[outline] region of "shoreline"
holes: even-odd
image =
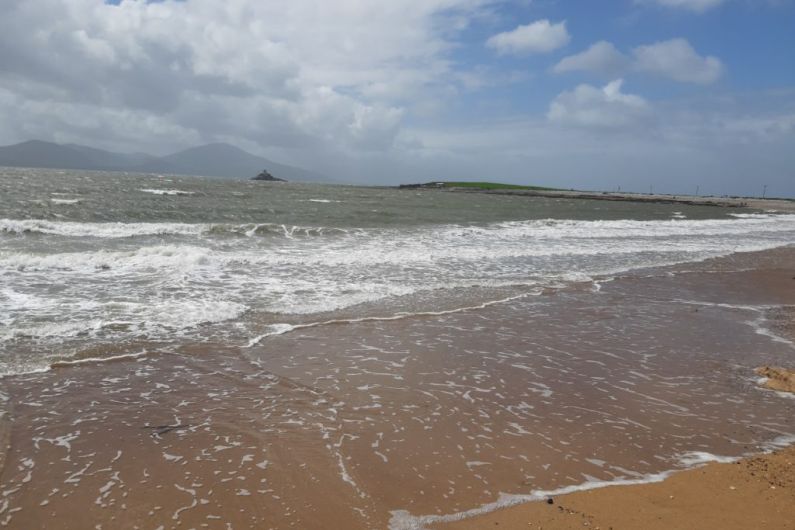
[[[533,492],[528,495],[506,495],[502,506],[486,506],[474,509],[471,515],[466,512],[444,516],[433,516],[417,527],[438,530],[474,530],[497,526],[503,529],[567,530],[586,527],[616,530],[642,528],[652,530],[662,530],[671,528],[744,530],[748,528],[795,528],[795,520],[787,506],[795,506],[795,436],[772,440],[765,449],[738,457],[724,457],[703,453],[702,460],[683,469],[673,469],[645,477],[637,482],[622,480],[600,483],[589,483],[549,492]],[[754,373],[761,376],[754,384],[760,391],[776,393],[783,400],[795,397],[795,358],[785,368],[764,366],[755,369]],[[790,311],[790,323],[776,326],[791,340],[795,340],[795,311]]]
[[[586,527],[617,530],[641,528],[653,530],[675,528],[714,528],[743,530],[749,528],[767,528],[776,529],[793,528],[791,508],[795,499],[795,441],[790,440],[790,445],[773,451],[754,454],[732,461],[712,461],[682,470],[671,470],[638,484],[603,484],[590,488],[585,487],[559,496],[543,495],[538,500],[530,500],[478,515],[449,522],[431,524],[432,529],[469,530],[498,526],[502,529],[519,529],[560,530]]]
[[[693,465],[708,452],[733,458],[769,447],[776,435],[793,433],[791,401],[753,387],[753,368],[742,355],[754,345],[762,346],[760,365],[791,358],[791,347],[754,331],[761,323],[783,337],[792,332],[791,260],[795,250],[789,247],[623,274],[595,290],[582,285],[472,311],[396,320],[365,320],[339,325],[301,328],[288,335],[277,335],[244,350],[231,344],[186,344],[168,355],[151,354],[117,362],[67,364],[46,372],[0,379],[13,428],[0,481],[10,493],[0,518],[13,528],[47,527],[55,520],[73,521],[72,529],[100,522],[117,526],[118,520],[200,526],[225,520],[235,527],[374,528],[420,528],[411,514],[455,513],[491,506],[499,491],[577,490],[589,482],[637,482],[654,476],[667,477],[678,464]],[[482,529],[481,517],[503,516],[503,510],[458,522]],[[390,525],[390,513],[405,512],[402,526]],[[666,350],[700,351],[697,361]],[[657,352],[654,332],[664,333],[664,348]],[[742,396],[748,405],[729,402]],[[626,489],[609,487],[585,493]]]

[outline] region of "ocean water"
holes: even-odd
[[[45,370],[57,362],[135,353],[152,344],[216,341],[249,348],[266,337],[315,322],[339,318],[386,318],[413,313],[455,311],[574,282],[589,281],[621,272],[784,246],[795,242],[795,215],[679,205],[621,203],[376,188],[242,181],[152,175],[0,168],[0,375]]]

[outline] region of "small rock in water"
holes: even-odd
[[[548,498],[547,500],[547,504],[551,505],[554,504],[554,500],[552,498]]]

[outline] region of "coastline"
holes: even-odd
[[[440,188],[419,186],[404,188],[414,190],[432,190],[456,193],[480,193],[484,194],[549,198],[558,199],[568,199],[667,204],[677,204],[693,206],[706,206],[728,208],[744,208],[791,213],[795,211],[795,200],[777,199],[769,199],[750,197],[721,197],[711,196],[632,193],[564,190],[496,189],[481,189],[469,187],[460,187]]]
[[[769,309],[793,306],[792,247],[628,273],[471,311],[395,320],[348,322],[305,328],[270,337],[242,352],[231,344],[185,344],[180,349],[111,362],[75,364],[0,380],[13,419],[7,463],[0,477],[8,504],[0,507],[0,522],[12,528],[46,527],[58,519],[80,529],[97,523],[197,526],[228,523],[236,527],[387,528],[390,512],[405,510],[406,514],[458,513],[493,502],[499,491],[521,492],[580,487],[590,474],[596,483],[668,475],[683,453],[700,450],[733,458],[761,450],[778,434],[795,432],[790,401],[755,386],[756,359],[746,359],[753,345],[770,345],[769,351],[759,351],[759,364],[773,364],[791,358],[792,345],[781,342],[792,330],[790,309]],[[697,360],[666,353],[673,348],[702,351]],[[588,499],[608,491],[635,490],[636,485],[587,491]],[[399,528],[416,528],[421,516],[409,516]],[[564,513],[579,528],[591,520]],[[459,523],[494,527],[476,517]],[[559,499],[554,505],[592,514]],[[655,333],[666,346],[656,352]],[[773,506],[790,506],[775,495]],[[411,337],[418,337],[417,347],[407,348]],[[482,517],[502,517],[506,509]],[[702,494],[711,486],[693,485]],[[626,512],[625,504],[607,508]],[[529,341],[538,341],[528,356]]]
[[[486,528],[556,530],[580,529],[584,527],[616,530],[641,528],[650,530],[719,528],[729,530],[744,530],[750,528],[795,529],[792,508],[795,504],[795,445],[770,453],[750,456],[735,462],[712,462],[700,467],[672,473],[662,481],[628,486],[620,485],[571,493],[546,501],[530,502],[447,524],[433,525],[435,529],[470,530]]]

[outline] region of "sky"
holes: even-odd
[[[164,154],[205,143],[226,142],[272,160],[304,167],[348,182],[382,184],[444,180],[483,180],[585,189],[725,195],[752,195],[795,196],[795,0],[224,0],[120,0],[4,0],[0,26],[0,146],[31,139],[83,144],[116,151]]]

